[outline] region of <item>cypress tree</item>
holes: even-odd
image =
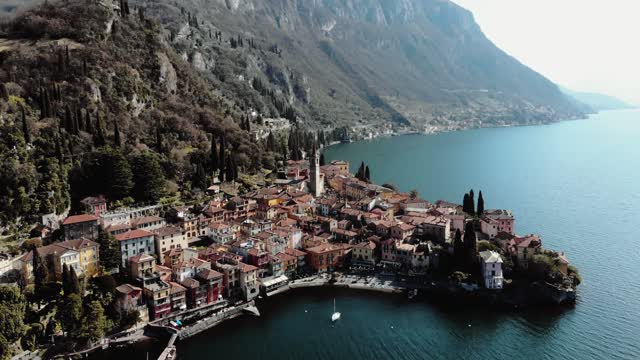
[[[84,123],[83,119],[82,110],[79,106],[76,106],[76,121],[77,127],[79,131],[84,130]]]
[[[229,156],[228,154],[227,158],[226,175],[225,173],[226,181],[231,182],[235,180],[234,167],[234,161],[230,154]]]
[[[4,83],[0,83],[0,99],[7,100],[8,100],[9,96],[8,90],[5,83],[3,82]]]
[[[158,152],[162,152],[163,151],[163,147],[162,136],[161,131],[159,126],[156,126],[156,148]]]
[[[219,154],[218,158],[219,162],[219,172],[220,180],[221,182],[225,181],[223,180],[225,173],[225,138],[224,134],[223,134],[220,139]]]
[[[477,246],[477,240],[476,236],[473,222],[470,221],[465,224],[464,241],[464,245],[466,253],[466,264],[469,269],[471,269],[476,260]]]
[[[469,213],[469,194],[467,193],[464,194],[463,202],[462,207],[463,205],[463,212],[468,213]]]
[[[85,111],[85,131],[89,133],[89,134],[93,134],[94,132],[90,116],[90,112],[86,110]]]
[[[33,249],[33,271],[34,281],[36,293],[40,293],[43,288],[48,276],[48,271],[46,265],[37,250],[38,249]]]
[[[69,276],[69,271],[66,262],[63,266],[62,273],[62,282],[63,294],[66,296],[70,295]]]
[[[357,171],[356,176],[359,180],[363,180],[364,179],[365,171],[365,166],[364,162],[361,162],[361,164]]]
[[[267,149],[272,152],[275,152],[276,148],[276,145],[275,138],[272,132],[270,131],[268,136],[267,139]]]
[[[59,138],[56,134],[55,141],[55,148],[56,156],[61,166],[64,164],[64,159],[62,149]]]
[[[246,122],[246,130],[247,132],[251,132],[251,125],[249,117],[247,115]]]
[[[211,168],[214,174],[216,170],[217,170],[219,166],[218,161],[218,153],[216,145],[216,139],[214,134],[212,134],[212,136],[210,154],[210,156]]]
[[[46,113],[46,117],[53,117],[54,115],[54,110],[51,103],[51,99],[49,91],[46,88],[45,91],[45,103]]]
[[[370,182],[370,170],[368,166],[368,164],[365,168],[365,176],[364,176],[366,181],[369,182]]]
[[[94,145],[97,147],[101,147],[106,145],[106,143],[99,113],[100,112],[96,112],[96,126],[94,140]]]
[[[72,120],[73,128],[73,132],[75,135],[79,135],[80,127],[80,120],[82,119],[78,119],[78,118],[73,112],[72,114]]]
[[[320,161],[320,166],[324,166],[326,164],[325,161],[325,157],[323,153],[321,153],[320,156],[319,163]]]
[[[64,57],[62,51],[58,51],[57,64],[58,75],[62,75],[65,71],[65,66]]]
[[[70,55],[69,46],[66,46],[65,49],[65,69],[69,69],[70,67]]]
[[[28,124],[27,122],[25,110],[23,106],[21,106],[21,111],[22,125],[24,138],[26,143],[30,143],[31,139]]]
[[[456,267],[460,268],[464,267],[466,257],[466,253],[464,244],[462,240],[462,235],[460,229],[456,229],[454,240],[454,256]]]
[[[204,168],[201,163],[198,163],[196,167],[196,171],[193,182],[193,185],[198,188],[202,190],[206,190],[208,186],[207,185],[206,174]]]
[[[43,87],[41,87],[40,90],[40,119],[43,119],[47,117],[46,100],[45,91]]]
[[[475,205],[474,192],[472,188],[469,193],[469,212],[467,212],[471,215],[475,215]]]
[[[65,123],[64,127],[67,132],[69,133],[73,133],[73,122],[71,110],[68,104],[65,107]]]
[[[114,144],[117,148],[121,147],[121,139],[118,124],[117,120],[114,117]]]
[[[477,206],[477,214],[478,216],[482,216],[484,213],[484,201],[482,191],[480,191],[479,194]]]
[[[74,268],[70,266],[69,275],[69,294],[76,294],[80,295],[81,291],[81,289],[79,281],[76,273]]]

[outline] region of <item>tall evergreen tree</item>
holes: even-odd
[[[360,166],[356,174],[356,178],[360,179],[358,180],[363,180],[365,175],[365,166],[364,162],[361,162]]]
[[[464,246],[467,254],[466,259],[466,264],[468,269],[472,269],[473,266],[476,260],[477,248],[477,239],[475,231],[473,222],[471,220],[465,224],[464,241]]]
[[[86,338],[91,344],[103,338],[107,327],[107,320],[105,316],[103,307],[99,301],[93,301],[88,304],[86,313],[82,322],[81,337]]]
[[[63,266],[62,273],[62,281],[63,295],[68,296],[71,292],[69,280],[69,270],[67,265],[66,262]]]
[[[98,147],[102,147],[106,145],[106,142],[102,125],[100,117],[99,112],[96,111],[96,115],[95,132],[93,141],[95,146]]]
[[[270,131],[268,136],[267,139],[267,149],[272,152],[275,152],[276,150],[276,143],[275,138],[272,132]]]
[[[21,111],[22,127],[24,138],[26,143],[30,143],[31,142],[31,138],[29,129],[26,116],[25,110],[23,106],[21,106]]]
[[[207,179],[206,173],[202,164],[198,163],[196,166],[196,169],[192,183],[195,188],[198,188],[202,190],[206,190],[208,188]]]
[[[69,335],[75,335],[75,331],[80,325],[82,313],[82,298],[77,294],[73,293],[68,296],[66,296],[61,300],[58,309],[57,316],[65,332]]]
[[[463,212],[468,213],[469,213],[469,194],[467,193],[465,193],[463,198],[463,202],[462,206],[463,208]]]
[[[116,150],[108,153],[107,156],[107,167],[106,171],[107,181],[107,187],[109,194],[110,200],[119,200],[129,196],[133,187],[133,174],[129,163],[122,153],[121,151]]]
[[[65,107],[65,123],[64,127],[67,132],[70,133],[74,133],[73,126],[73,122],[72,113],[69,105],[67,104]]]
[[[37,249],[33,249],[33,272],[35,288],[36,293],[41,292],[47,280],[48,274],[47,267],[39,253]]]
[[[210,160],[212,172],[215,173],[215,172],[219,167],[218,154],[219,156],[216,144],[216,139],[214,134],[212,134],[211,144],[210,155]]]
[[[368,166],[368,164],[365,168],[365,173],[364,177],[367,182],[370,182],[370,170]]]
[[[225,170],[225,165],[226,161],[225,157],[226,149],[225,138],[224,134],[223,134],[220,139],[219,154],[218,158],[219,162],[219,177],[221,182],[225,181],[224,180]]]
[[[229,156],[228,154],[227,159],[226,173],[225,175],[226,181],[231,182],[235,181],[235,175],[234,170],[235,172],[235,166],[233,158],[230,154]]]
[[[477,214],[478,216],[482,216],[483,215],[485,210],[484,207],[484,201],[482,191],[480,191],[479,194],[477,206]]]
[[[319,163],[320,161],[320,166],[324,166],[326,165],[325,158],[324,154],[322,152],[320,155]]]
[[[122,144],[121,143],[121,138],[117,120],[114,117],[114,143],[115,147],[120,148]]]
[[[80,283],[79,281],[75,270],[74,267],[70,267],[69,272],[69,288],[70,294],[77,294],[81,296],[81,290]]]
[[[76,111],[76,119],[77,129],[80,131],[86,130],[84,128],[84,124],[82,110],[79,106],[77,106],[75,107]]]
[[[162,198],[165,185],[165,175],[156,156],[149,152],[144,152],[131,158],[131,163],[134,185],[132,195],[136,200],[141,202],[156,203]]]
[[[472,188],[469,193],[469,212],[467,212],[471,215],[475,215],[475,203],[474,192]]]
[[[156,126],[155,137],[156,135],[156,150],[161,153],[163,152],[163,144],[161,130],[159,126]]]
[[[99,245],[99,252],[100,256],[99,259],[100,263],[105,270],[110,271],[117,268],[121,266],[121,257],[119,244],[117,240],[108,232],[101,229],[100,228],[97,241]]]
[[[94,131],[94,128],[92,123],[91,120],[90,114],[88,110],[86,110],[85,113],[85,131],[88,133],[93,135]]]
[[[466,261],[467,253],[462,239],[462,235],[460,229],[456,229],[454,240],[454,256],[456,267],[460,269],[464,268]]]

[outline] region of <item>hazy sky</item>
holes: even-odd
[[[456,3],[472,11],[483,32],[499,47],[525,64],[559,84],[578,91],[590,91],[608,94],[636,104],[640,104],[640,0],[452,0]]]

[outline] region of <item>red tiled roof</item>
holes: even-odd
[[[67,225],[86,222],[93,221],[97,221],[98,217],[91,215],[86,214],[82,214],[80,215],[76,215],[67,217],[63,222],[63,225]]]
[[[201,271],[196,275],[200,278],[207,280],[218,278],[220,278],[224,275],[214,270],[208,269],[206,269]]]
[[[169,282],[169,284],[171,287],[170,292],[172,293],[170,294],[175,294],[180,293],[186,291],[186,288],[183,286],[175,282]]]
[[[306,252],[296,249],[291,248],[287,248],[286,250],[285,248],[285,253],[294,256],[299,257],[306,256]]]
[[[145,237],[153,237],[153,233],[144,230],[136,229],[137,230],[133,230],[120,234],[116,235],[115,238],[119,241],[123,241]]]
[[[240,262],[239,265],[241,269],[241,271],[245,273],[248,272],[257,270],[258,268],[252,265]]]
[[[278,258],[282,261],[293,261],[297,259],[295,256],[288,254],[280,252],[275,256]]]

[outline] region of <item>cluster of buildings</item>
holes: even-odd
[[[439,254],[452,248],[452,240],[457,230],[463,232],[468,221],[475,221],[478,238],[494,241],[524,264],[530,256],[541,250],[542,243],[539,237],[532,235],[521,237],[515,235],[515,219],[508,210],[489,210],[478,219],[463,213],[460,205],[439,201],[434,204],[415,196],[358,180],[349,173],[349,163],[337,161],[321,166],[316,155],[308,161],[288,161],[285,172],[272,185],[237,196],[218,192],[202,206],[162,208],[158,205],[109,211],[104,197],[91,197],[82,201],[86,214],[67,217],[61,224],[66,240],[36,249],[56,269],[49,275],[59,279],[61,267],[65,264],[74,268],[79,275],[90,277],[98,274],[99,247],[96,241],[100,229],[113,235],[119,244],[121,258],[120,271],[126,273],[128,281],[117,288],[119,305],[128,310],[146,310],[150,319],[162,318],[172,313],[210,305],[225,300],[252,300],[260,294],[268,295],[286,284],[293,278],[307,274],[330,271],[347,266],[359,270],[385,269],[420,274],[439,266]],[[486,288],[501,288],[503,283],[500,254],[488,251],[480,253],[479,259]],[[31,274],[32,252],[20,258],[24,274]],[[209,246],[197,246],[204,239]]]

